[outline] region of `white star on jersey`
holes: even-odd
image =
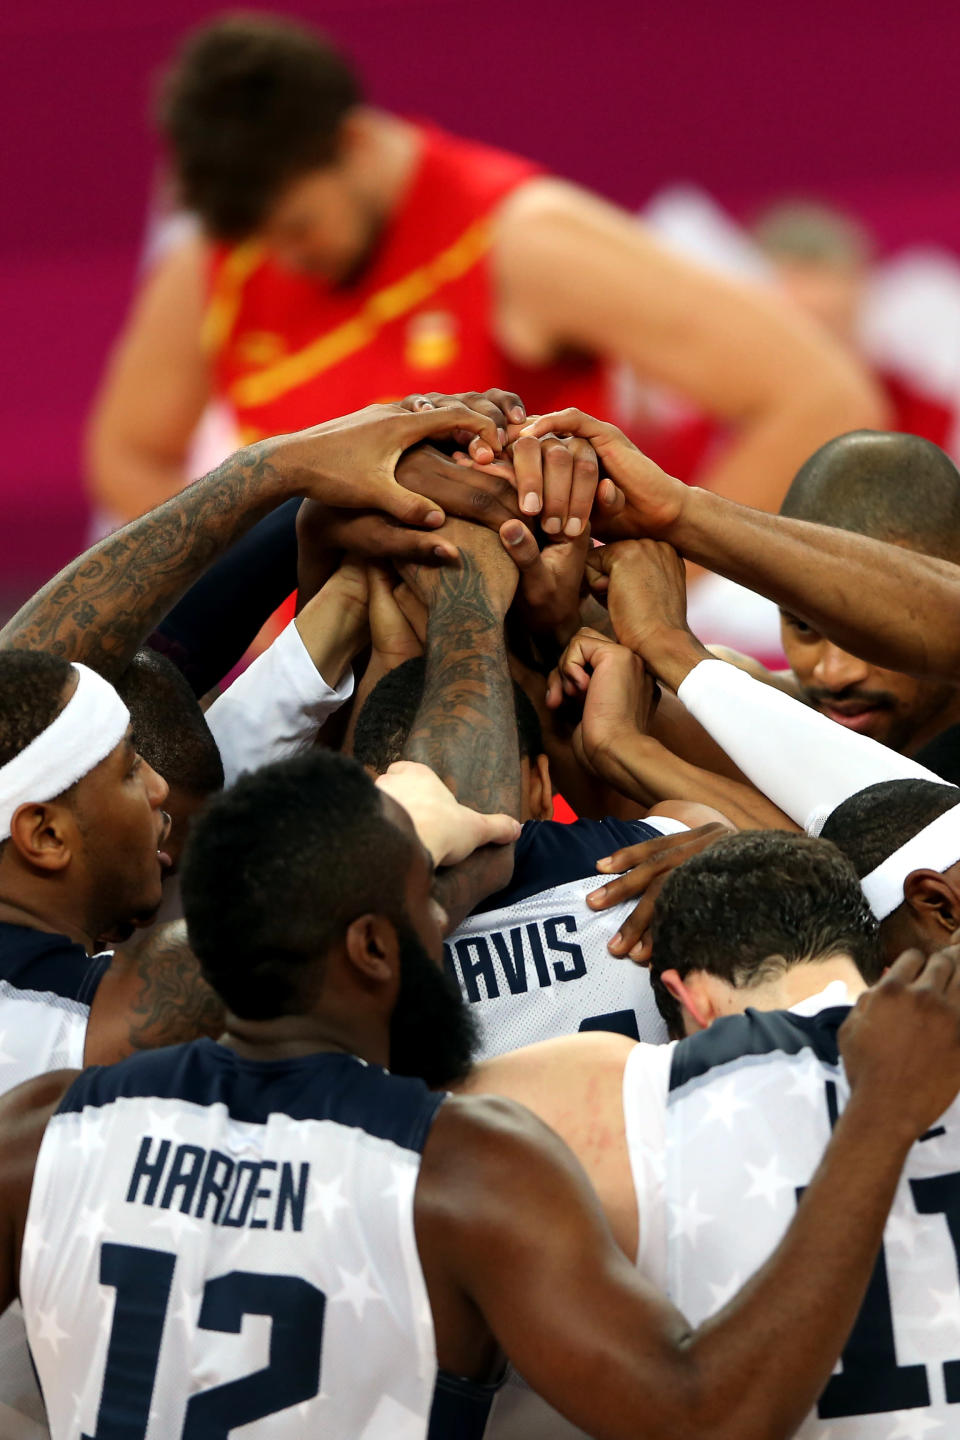
[[[337,1174],[331,1181],[321,1181],[315,1178],[311,1178],[310,1198],[307,1208],[307,1214],[321,1213],[325,1225],[329,1227],[335,1215],[341,1210],[350,1208],[343,1194],[343,1178]]]
[[[771,1205],[776,1205],[781,1190],[790,1190],[794,1188],[792,1182],[785,1177],[780,1170],[777,1156],[772,1156],[764,1166],[758,1166],[745,1161],[745,1168],[751,1179],[751,1186],[745,1193],[745,1199],[761,1198]]]
[[[68,1332],[59,1327],[58,1318],[58,1312],[55,1307],[45,1311],[38,1311],[36,1315],[37,1323],[37,1341],[49,1345],[55,1355],[59,1353],[60,1342],[68,1337]]]
[[[711,1282],[709,1286],[715,1311],[721,1309],[740,1289],[744,1282],[744,1275],[735,1272],[730,1280],[719,1284]]]
[[[670,1239],[682,1237],[693,1243],[699,1230],[710,1222],[711,1217],[700,1209],[698,1194],[694,1191],[683,1204],[675,1209],[671,1217]]]
[[[893,1424],[888,1436],[888,1440],[925,1440],[925,1437],[944,1430],[944,1425],[921,1410],[898,1411],[891,1417]]]
[[[344,1288],[338,1293],[330,1296],[331,1302],[349,1302],[353,1308],[357,1318],[361,1320],[367,1304],[371,1301],[379,1301],[382,1297],[370,1284],[369,1267],[365,1265],[358,1273],[352,1273],[338,1266],[338,1272]]]
[[[747,1101],[738,1095],[735,1081],[719,1081],[711,1086],[705,1095],[706,1105],[701,1122],[706,1125],[718,1122],[723,1124],[726,1130],[731,1130],[736,1116],[749,1108]]]
[[[85,1206],[74,1228],[74,1234],[80,1238],[87,1239],[95,1243],[102,1235],[106,1220],[107,1208],[104,1204],[94,1208]]]
[[[25,1232],[22,1244],[21,1261],[25,1260],[31,1268],[40,1254],[50,1249],[49,1243],[42,1239],[39,1225],[28,1223]]]
[[[179,1241],[185,1234],[193,1229],[195,1223],[194,1218],[178,1209],[172,1208],[162,1211],[160,1215],[149,1223],[149,1228],[167,1232],[175,1242]]]

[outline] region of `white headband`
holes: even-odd
[[[43,803],[61,794],[95,768],[123,739],[130,721],[129,712],[112,685],[86,666],[78,663],[72,666],[78,677],[74,693],[50,725],[0,770],[0,841],[9,838],[14,813],[22,805]]]
[[[861,881],[862,890],[877,920],[882,921],[904,901],[904,881],[914,870],[927,869],[942,872],[960,860],[960,806],[955,806],[935,819],[889,856]]]

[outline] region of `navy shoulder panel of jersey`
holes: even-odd
[[[0,923],[0,979],[16,989],[50,993],[89,1006],[92,1002],[101,978],[108,968],[112,957],[109,953],[89,957],[84,948],[65,936],[7,923]]]
[[[324,1052],[289,1060],[257,1061],[245,1059],[208,1038],[190,1043],[133,1056],[112,1066],[87,1069],[71,1086],[58,1108],[58,1113],[82,1112],[87,1107],[104,1107],[119,1099],[172,1099],[203,1106],[224,1105],[233,1120],[264,1125],[271,1114],[282,1114],[294,1120],[327,1120],[362,1131],[414,1151],[421,1151],[435,1115],[446,1095],[430,1091],[422,1081],[393,1075],[378,1066],[367,1064],[348,1054]]]
[[[642,821],[624,821],[608,816],[602,820],[579,819],[571,824],[548,821],[530,821],[525,824],[515,850],[514,870],[510,883],[500,891],[484,900],[473,913],[481,913],[510,907],[535,894],[596,875],[598,886],[607,878],[596,873],[596,861],[619,849],[655,838],[662,832]]]
[[[849,1012],[850,1006],[829,1007],[810,1017],[787,1011],[762,1012],[750,1008],[742,1015],[724,1017],[713,1022],[708,1029],[682,1041],[676,1046],[672,1057],[669,1089],[673,1091],[716,1068],[743,1057],[776,1053],[795,1054],[806,1048],[812,1049],[818,1058],[831,1065],[838,1064],[837,1030]]]

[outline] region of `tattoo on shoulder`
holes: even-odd
[[[204,1035],[216,1038],[223,1030],[224,1006],[201,975],[198,961],[187,943],[185,925],[162,926],[162,931],[145,943],[137,958],[138,988],[130,1009],[129,1041],[132,1050],[149,1049],[186,1042]]]

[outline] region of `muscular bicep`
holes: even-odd
[[[123,514],[139,514],[138,476],[148,481],[151,465],[156,467],[157,485],[163,474],[181,473],[191,437],[207,402],[210,390],[209,368],[200,339],[205,299],[205,249],[202,241],[190,240],[160,261],[137,295],[125,328],[113,349],[91,417],[88,435],[88,464],[97,499]],[[167,497],[155,493],[148,495],[148,507]]]
[[[600,1440],[693,1436],[682,1416],[696,1410],[689,1392],[694,1382],[683,1344],[691,1331],[678,1311],[642,1279],[617,1246],[598,1201],[581,1166],[559,1138],[521,1107],[497,1101],[450,1102],[439,1115],[425,1153],[418,1200],[418,1240],[428,1279],[441,1267],[486,1321],[503,1351],[529,1384],[572,1421]],[[479,1121],[454,1106],[483,1105]],[[438,1326],[440,1360],[446,1337]]]
[[[179,920],[144,932],[117,949],[110,967],[100,983],[91,1010],[84,1056],[85,1064],[110,1064],[140,1050],[182,1043],[206,1035],[216,1037],[223,1029],[224,1006],[201,975],[199,964],[187,942],[185,925]]]
[[[667,247],[653,233],[620,210],[583,191],[554,181],[526,187],[502,210],[494,258],[507,328],[516,323],[553,347],[571,346],[628,360],[640,375],[678,391],[709,413],[734,422],[749,420],[789,396],[799,402],[805,393],[837,387],[848,404],[852,392],[860,396],[867,412],[875,405],[872,389],[838,344],[770,290],[715,273]]]

